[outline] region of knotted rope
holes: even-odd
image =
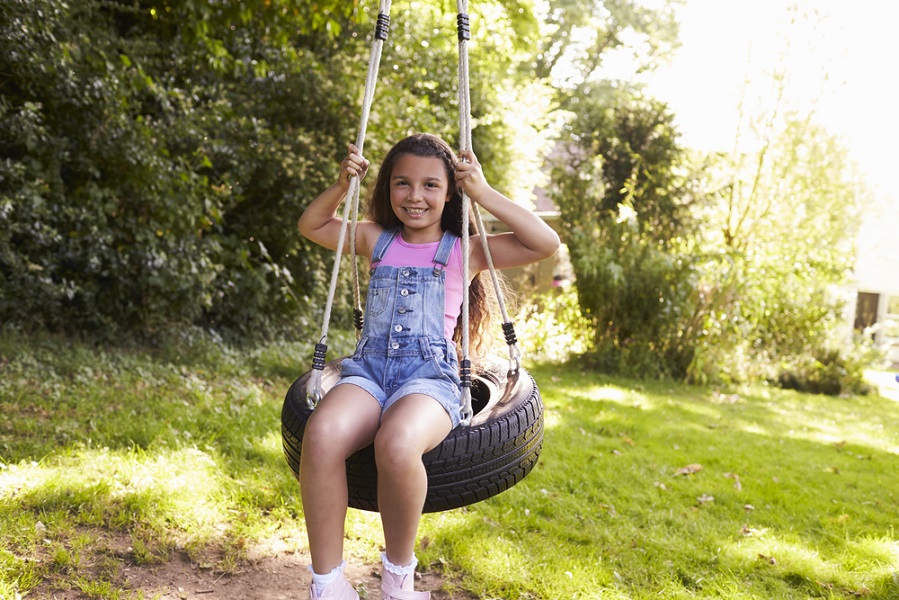
[[[510,356],[510,376],[516,374],[520,367],[520,355],[513,325],[510,321],[487,239],[485,228],[479,211],[471,209],[471,202],[466,192],[462,189],[462,233],[463,301],[461,314],[462,324],[462,347],[463,357],[460,368],[460,377],[462,385],[462,422],[468,426],[473,415],[471,400],[471,381],[469,291],[470,253],[469,215],[474,214],[476,227],[487,262],[503,321],[502,325]],[[340,260],[349,225],[351,263],[356,264],[356,233],[361,184],[358,177],[354,175],[350,179],[350,184],[344,206],[337,247],[324,314],[320,340],[315,346],[312,369],[307,386],[307,403],[312,410],[322,398],[322,379],[327,351],[327,338],[340,267]],[[472,134],[468,44],[470,37],[470,23],[468,13],[468,0],[457,0],[457,22],[459,47],[458,76],[460,143],[461,151],[472,150]],[[377,81],[383,44],[388,35],[391,0],[381,0],[370,56],[356,146],[362,155],[366,132]],[[362,328],[362,314],[358,275],[358,269],[354,269],[354,317],[358,338]]]
[[[312,369],[307,387],[307,403],[312,410],[322,398],[322,378],[327,350],[327,338],[331,313],[336,292],[341,257],[345,242],[348,223],[352,224],[350,228],[350,242],[351,261],[355,266],[356,258],[356,231],[361,183],[356,175],[350,177],[350,183],[342,215],[342,220],[324,315],[320,339],[315,346]],[[366,132],[377,81],[383,45],[387,39],[389,28],[391,0],[381,0],[372,43],[356,145],[361,156],[363,151]],[[354,310],[358,337],[361,327],[361,307],[358,277],[358,270],[354,268]]]
[[[462,423],[468,425],[473,415],[471,393],[471,369],[469,324],[470,320],[469,307],[470,238],[469,227],[470,223],[469,214],[474,213],[477,230],[489,269],[503,321],[503,328],[510,355],[510,375],[517,374],[520,367],[520,353],[514,331],[514,327],[509,318],[498,277],[489,247],[483,221],[478,210],[471,211],[471,200],[463,188],[462,193],[462,258],[464,278],[462,313],[462,359],[460,367],[460,377],[462,385]],[[469,152],[472,148],[472,133],[468,43],[470,39],[470,22],[468,12],[468,0],[457,0],[458,58],[458,90],[460,141],[461,150]]]

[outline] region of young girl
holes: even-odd
[[[455,342],[465,277],[470,278],[470,327],[474,341],[486,316],[479,273],[488,267],[482,246],[471,240],[468,274],[462,272],[461,240],[462,191],[506,225],[511,232],[488,236],[494,267],[507,268],[535,262],[555,254],[560,238],[539,217],[500,194],[486,182],[475,154],[461,151],[459,160],[445,142],[433,135],[419,134],[403,139],[392,148],[382,164],[368,210],[369,219],[358,223],[356,237],[358,255],[370,257],[372,269],[363,331],[353,357],[342,362],[341,379],[323,398],[306,424],[301,458],[300,484],[312,560],[313,581],[309,598],[359,599],[344,575],[343,538],[348,502],[345,460],[356,451],[374,443],[378,480],[378,505],[385,537],[381,582],[383,600],[428,599],[430,593],[413,591],[415,565],[414,544],[427,490],[427,477],[421,456],[438,445],[461,420],[461,398]],[[352,144],[341,166],[338,180],[311,203],[298,222],[300,232],[314,242],[336,251],[341,223],[336,210],[347,193],[352,175],[363,179],[369,164]]]

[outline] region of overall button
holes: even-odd
[[[410,271],[407,269],[402,271],[402,275],[405,277],[407,277],[410,275]]]
[[[401,314],[405,314],[407,311],[407,309],[405,308],[399,308],[398,311]]]
[[[409,292],[409,290],[407,289],[402,289],[399,293],[403,296],[408,296]]]
[[[399,343],[395,342],[394,341],[391,345],[392,349],[397,349],[400,347]]]
[[[394,327],[394,331],[399,332],[401,332],[403,329],[401,325],[397,325]]]

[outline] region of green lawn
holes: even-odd
[[[610,378],[571,366],[532,366],[546,405],[546,439],[540,462],[526,480],[504,494],[466,509],[424,516],[419,557],[423,563],[454,574],[473,593],[483,599],[642,598],[899,598],[899,401],[877,396],[842,398],[807,395],[760,386],[724,390]],[[122,565],[161,563],[182,550],[202,566],[228,573],[277,538],[282,547],[305,548],[299,489],[281,454],[280,409],[286,387],[312,360],[308,344],[283,344],[246,352],[222,351],[210,344],[174,345],[155,352],[90,347],[51,339],[0,338],[0,599],[11,599],[49,583],[53,589],[79,589],[96,598],[136,598],[122,587]],[[376,561],[380,538],[377,516],[351,510],[346,548],[356,561]],[[112,534],[128,542],[120,547],[106,542]]]

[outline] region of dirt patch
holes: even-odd
[[[265,555],[245,560],[230,572],[224,573],[219,570],[204,568],[190,559],[185,552],[177,552],[165,563],[147,566],[134,564],[128,557],[129,548],[125,551],[126,540],[108,537],[99,542],[98,554],[117,558],[118,568],[114,577],[114,586],[132,593],[133,598],[164,600],[306,600],[311,579],[307,566],[311,562],[308,554],[295,550],[267,548]],[[476,597],[462,590],[458,583],[448,579],[438,573],[425,570],[417,574],[416,589],[431,592],[431,600],[476,600]],[[380,564],[348,561],[347,576],[359,593],[361,600],[380,599]],[[92,597],[77,589],[61,589],[71,587],[72,579],[45,580],[27,597],[51,600],[85,600]],[[91,579],[90,568],[80,568],[79,576]]]
[[[159,600],[291,600],[307,598],[311,577],[307,568],[310,557],[297,553],[265,558],[241,567],[233,574],[218,574],[200,569],[183,558],[155,567],[131,567],[124,569],[123,574],[128,580],[128,588],[142,591],[146,597],[152,598],[158,595]],[[380,598],[379,565],[358,563],[349,563],[346,576],[356,588],[362,600]],[[436,573],[423,572],[415,585],[417,590],[431,591],[432,600],[475,600],[473,596],[458,590]]]

